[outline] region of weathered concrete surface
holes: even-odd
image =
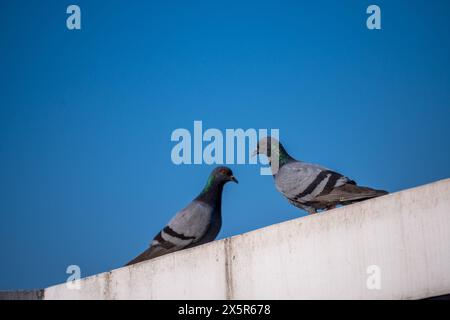
[[[434,183],[315,215],[301,218],[268,227],[245,234],[169,255],[81,280],[81,290],[70,290],[63,284],[45,289],[44,299],[418,299],[450,294],[450,179]],[[379,266],[381,289],[369,290],[366,284],[368,277],[367,268],[372,265]]]
[[[186,250],[155,259],[86,278],[81,280],[81,290],[68,289],[65,284],[50,287],[45,290],[45,299],[188,299],[225,299],[226,285],[225,241],[218,241],[201,247]]]
[[[289,299],[416,299],[450,293],[450,179],[426,186],[389,195],[369,201],[331,211],[323,215],[314,215],[292,221],[234,238],[231,243],[233,255],[232,274],[232,298],[243,299],[248,297],[266,299],[274,298]],[[381,290],[368,290],[366,283],[368,277],[367,268],[372,265],[380,266]]]
[[[0,300],[42,300],[43,298],[44,290],[22,290],[18,291],[0,291]]]

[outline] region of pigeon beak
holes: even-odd
[[[258,150],[257,149],[253,151],[251,155],[251,157],[255,157],[258,153]]]
[[[233,176],[232,177],[231,175],[230,180],[236,183],[239,183],[237,179]]]

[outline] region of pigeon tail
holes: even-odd
[[[346,205],[362,201],[377,197],[385,195],[390,193],[384,190],[379,190],[373,189],[366,187],[357,187],[359,188],[366,189],[368,190],[367,194],[361,194],[362,197],[354,200],[348,201],[344,201],[343,200],[342,205]]]
[[[127,266],[141,262],[158,257],[167,253],[169,253],[167,251],[160,247],[152,246],[144,251],[126,264],[123,266]]]
[[[323,202],[335,202],[344,205],[366,200],[372,198],[378,197],[389,193],[383,190],[378,190],[349,183],[344,184],[344,185],[334,188],[329,194],[321,196],[315,198],[314,201]]]

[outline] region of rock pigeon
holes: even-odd
[[[306,211],[310,214],[317,213],[317,210],[326,210],[334,208],[338,205],[345,205],[384,195],[389,192],[381,190],[377,190],[366,187],[358,186],[355,181],[349,179],[341,174],[316,164],[299,161],[290,156],[279,141],[269,136],[260,140],[257,145],[257,149],[254,154],[263,154],[268,157],[277,190],[283,194],[291,204]]]
[[[214,169],[210,175],[206,185],[200,194],[186,207],[177,213],[163,229],[155,236],[148,249],[125,265],[130,265],[183,249],[200,245],[214,240],[219,232],[222,224],[221,205],[223,187],[228,181],[238,182],[229,168],[221,166]]]

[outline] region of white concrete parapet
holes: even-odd
[[[43,299],[421,299],[450,293],[450,179],[448,179],[352,205],[274,225],[248,233],[157,258],[152,260],[82,279],[80,290],[69,290],[65,284],[50,287],[44,290]],[[368,277],[373,286],[367,287]]]

